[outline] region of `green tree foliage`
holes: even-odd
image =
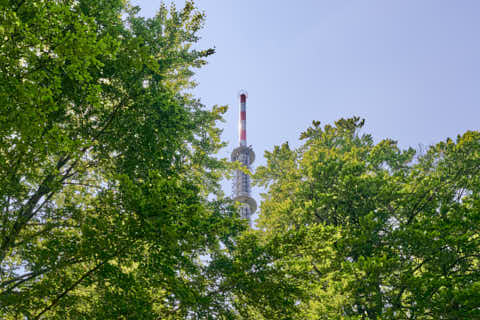
[[[206,109],[185,91],[193,86],[193,69],[202,66],[213,50],[196,50],[193,46],[203,22],[203,14],[196,11],[190,1],[182,10],[162,5],[154,18],[146,19],[137,16],[138,9],[120,0],[85,0],[27,1],[0,1],[0,318],[5,319],[171,319],[215,317],[229,307],[214,287],[201,257],[220,251],[220,242],[228,243],[232,234],[242,227],[228,202],[207,200],[219,190],[218,180],[224,164],[211,156],[222,144],[215,126],[226,108]]]
[[[295,304],[288,304],[291,298],[288,294],[283,314],[284,319],[476,319],[480,317],[480,132],[470,131],[460,136],[454,141],[450,139],[432,146],[423,154],[417,155],[413,149],[401,150],[394,141],[388,139],[375,143],[370,135],[359,133],[364,123],[358,118],[340,120],[322,128],[317,121],[302,135],[303,145],[293,151],[286,143],[266,153],[267,165],[257,169],[256,181],[267,188],[261,207],[257,246],[275,248],[274,253],[265,264],[278,272],[267,275],[266,281],[296,288],[299,292],[290,291],[296,296]],[[267,319],[279,319],[283,317],[270,317],[264,310],[269,307],[267,299],[253,309]],[[278,297],[275,291],[271,291],[271,296]]]
[[[252,230],[243,233],[224,250],[216,252],[209,267],[210,278],[216,279],[217,290],[223,294],[231,312],[229,316],[233,319],[291,319],[288,315],[297,309],[295,305],[299,296],[304,292],[297,286],[299,282],[291,278],[291,274],[287,273],[272,262],[276,260],[283,255],[274,241],[263,243],[259,232]]]

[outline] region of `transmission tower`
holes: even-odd
[[[234,176],[232,192],[233,194],[233,200],[240,203],[240,216],[248,220],[251,225],[251,217],[256,210],[257,206],[256,201],[251,196],[250,176],[245,173],[241,170],[236,170]],[[247,146],[246,131],[246,106],[247,94],[245,91],[241,91],[239,95],[240,108],[239,121],[239,146],[232,151],[231,160],[240,162],[245,168],[250,169],[255,159],[255,154],[251,146]]]

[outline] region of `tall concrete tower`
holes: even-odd
[[[240,202],[240,215],[251,223],[250,218],[252,214],[256,211],[257,205],[255,200],[251,196],[250,177],[239,169],[235,171],[233,183],[233,200]],[[239,95],[240,104],[239,125],[239,147],[233,150],[231,157],[231,161],[239,161],[245,167],[249,169],[255,158],[255,154],[251,147],[252,146],[247,146],[246,131],[246,108],[247,92],[241,91]]]

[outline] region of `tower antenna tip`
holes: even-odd
[[[246,90],[242,89],[238,92],[238,96],[240,97],[245,96],[245,98],[248,98],[248,92]]]

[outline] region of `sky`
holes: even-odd
[[[480,114],[480,43],[478,36],[480,29],[480,0],[276,0],[196,0],[197,7],[206,13],[206,21],[199,46],[204,48],[215,47],[216,54],[210,57],[208,65],[197,72],[195,79],[200,83],[194,92],[207,107],[215,104],[231,106],[225,118],[223,138],[230,144],[220,155],[226,158],[238,143],[238,93],[240,89],[248,90],[247,113],[247,138],[257,154],[256,166],[264,164],[263,153],[286,141],[292,146],[299,146],[298,136],[316,119],[327,125],[342,117],[360,116],[366,120],[365,133],[371,133],[376,141],[385,138],[396,139],[401,147],[427,146],[470,130],[478,130]],[[140,14],[147,17],[154,15],[160,3],[156,0],[131,0],[142,8]],[[184,1],[172,1],[181,7]]]

